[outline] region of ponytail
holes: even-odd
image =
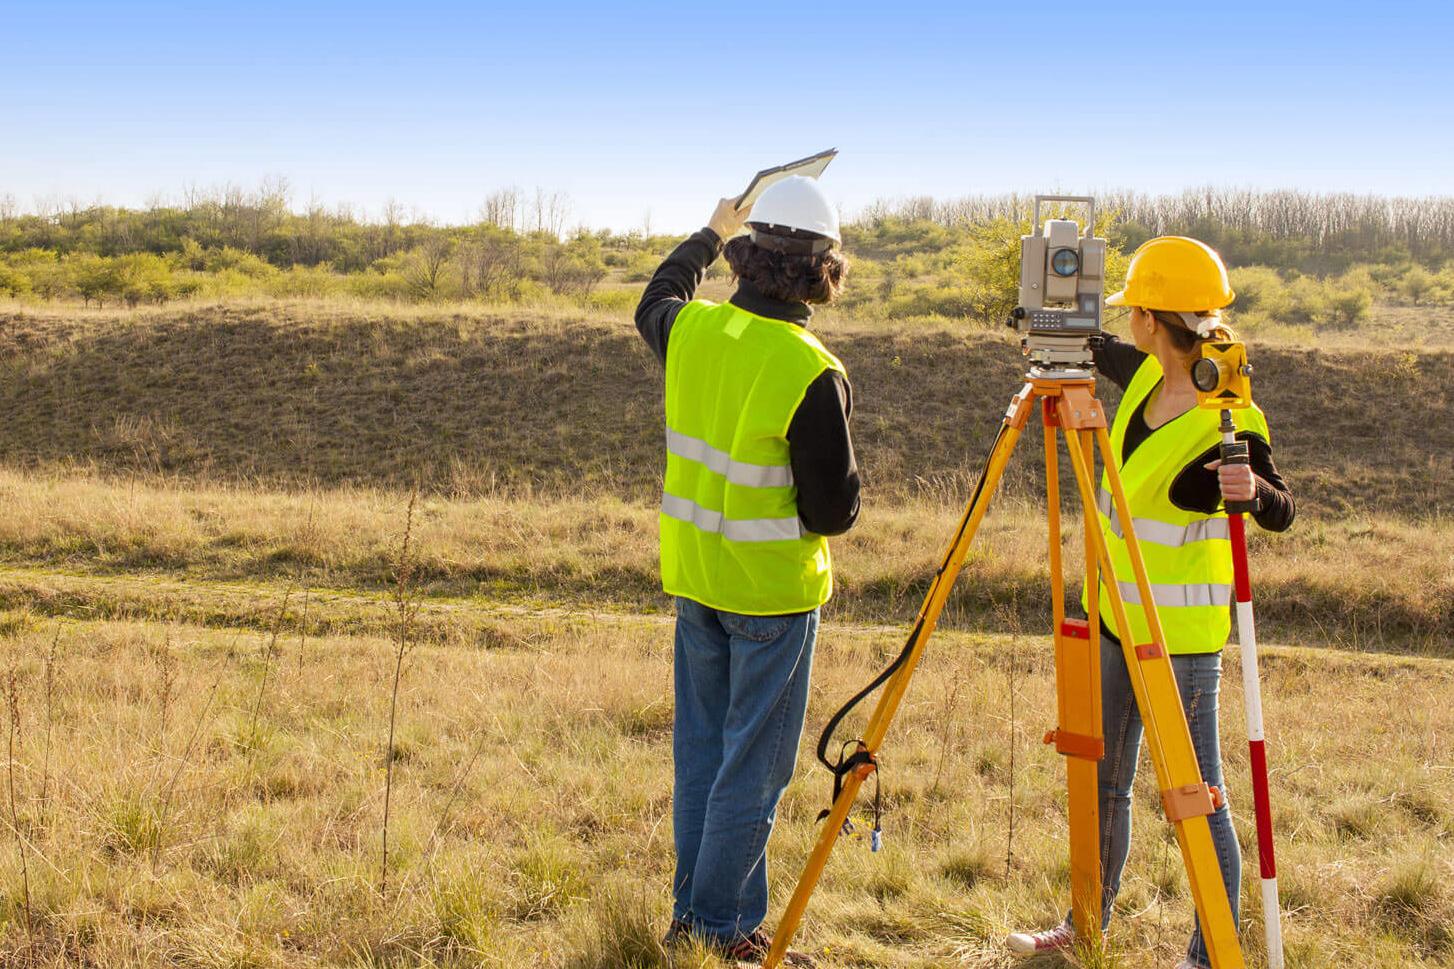
[[[1212,340],[1237,340],[1236,332],[1222,319],[1221,310],[1204,311],[1199,313],[1150,310],[1154,318],[1167,329],[1174,347],[1186,357],[1195,354],[1202,343]]]

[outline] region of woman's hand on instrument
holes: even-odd
[[[724,243],[740,232],[747,219],[752,207],[750,204],[741,209],[737,209],[737,198],[722,198],[707,225],[719,238]]]
[[[1219,459],[1205,464],[1206,469],[1217,471],[1221,493],[1224,501],[1252,501],[1257,499],[1257,479],[1249,464],[1223,464]]]

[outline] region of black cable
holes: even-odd
[[[828,760],[827,753],[837,727],[847,715],[891,678],[904,664],[916,646],[924,629],[924,614],[921,612],[901,651],[885,669],[850,699],[830,718],[820,736],[817,747],[817,758],[834,776],[833,802],[837,800],[844,776],[861,763],[873,763],[873,755],[859,748],[851,755],[845,756],[850,745],[861,745],[861,741],[849,741],[842,745],[836,762]],[[991,447],[959,527],[931,584],[926,600],[931,597],[944,577],[952,557],[969,526],[974,507],[978,504],[985,486],[990,461],[1006,433],[1007,425],[1002,423]],[[828,810],[821,813],[819,820],[828,815]]]

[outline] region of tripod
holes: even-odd
[[[1112,455],[1104,408],[1094,395],[1094,380],[1086,371],[1032,371],[1018,394],[1013,397],[982,476],[898,660],[854,701],[882,684],[884,688],[853,754],[835,766],[835,797],[824,826],[779,924],[763,969],[779,967],[863,782],[877,769],[877,755],[1022,432],[1039,404],[1044,428],[1050,568],[1052,581],[1058,726],[1045,737],[1067,759],[1072,915],[1078,940],[1100,944],[1103,894],[1099,853],[1097,764],[1104,753],[1101,703],[1098,581],[1104,578],[1117,628],[1129,631],[1125,603],[1099,526],[1093,475],[1094,454],[1099,447],[1116,516],[1121,523],[1152,643],[1122,645],[1168,821],[1174,825],[1213,969],[1244,969],[1245,965],[1207,819],[1220,801],[1220,793],[1203,782],[1122,484]],[[1063,434],[1079,492],[1084,523],[1089,619],[1065,618],[1061,548],[1057,428]],[[846,708],[830,722],[823,739],[827,739]]]

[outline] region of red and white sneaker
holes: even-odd
[[[1068,920],[1051,929],[1033,933],[1012,933],[1006,939],[1006,947],[1010,952],[1023,956],[1058,951],[1068,948],[1074,941],[1074,927]]]
[[[760,965],[771,950],[773,939],[758,929],[748,936],[740,937],[733,942],[714,946],[723,958],[733,961],[739,965]],[[784,954],[783,964],[812,969],[817,966],[815,960],[803,953],[789,950]]]

